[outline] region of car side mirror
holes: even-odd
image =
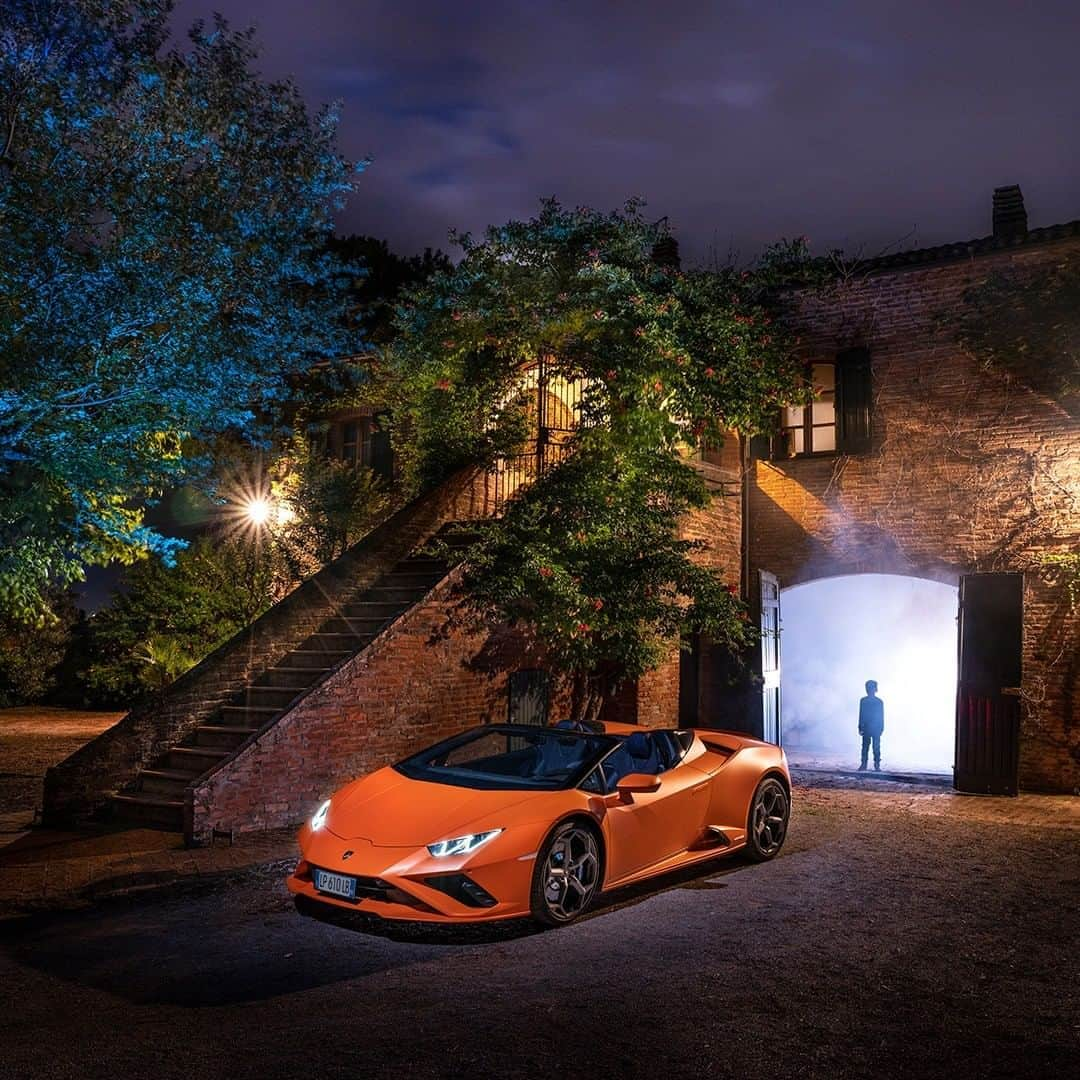
[[[645,793],[654,792],[659,789],[661,783],[660,776],[641,773],[631,773],[621,778],[616,785],[616,790],[621,794]]]

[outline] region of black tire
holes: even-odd
[[[786,838],[790,815],[790,798],[784,785],[776,777],[766,777],[759,784],[750,803],[747,822],[747,838],[744,855],[751,861],[759,863],[770,860],[778,854]]]
[[[538,853],[533,872],[530,896],[530,908],[533,919],[545,926],[567,925],[586,913],[600,891],[602,868],[602,843],[596,829],[583,821],[573,819],[556,826],[545,840]]]

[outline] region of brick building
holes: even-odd
[[[984,239],[903,253],[853,266],[826,288],[792,295],[792,307],[819,397],[812,407],[784,411],[775,439],[730,443],[699,463],[714,495],[711,506],[685,523],[686,533],[708,542],[701,556],[741,588],[760,610],[764,638],[756,657],[761,677],[749,692],[731,690],[729,660],[700,641],[618,695],[608,715],[649,726],[700,723],[781,738],[780,605],[784,588],[838,575],[873,572],[962,584],[966,651],[960,654],[957,784],[970,790],[1077,790],[1080,782],[1080,620],[1039,562],[1040,554],[1080,546],[1080,427],[1052,399],[988,373],[958,345],[950,318],[971,286],[1002,268],[1038,273],[1080,247],[1080,222],[1028,231],[1018,189],[996,194],[993,232]],[[98,812],[106,805],[201,839],[215,832],[294,824],[345,779],[397,759],[413,746],[478,722],[556,715],[564,702],[528,640],[505,631],[484,636],[455,626],[445,566],[423,554],[424,544],[448,523],[492,511],[513,475],[463,474],[409,506],[176,682],[170,690],[50,772],[46,785],[45,819],[57,821]],[[331,433],[338,456],[376,454],[377,430],[348,417]]]
[[[744,468],[743,586],[765,594],[763,621],[768,637],[770,580],[754,581],[761,570],[774,575],[783,588],[853,572],[904,575],[960,585],[966,640],[960,663],[960,725],[957,766],[959,787],[993,790],[977,777],[1018,771],[1020,787],[1069,792],[1080,786],[1080,617],[1039,557],[1080,546],[1080,425],[1061,405],[1018,383],[990,374],[957,344],[956,316],[970,288],[1001,272],[1037,275],[1080,249],[1080,222],[1029,231],[1019,188],[995,192],[992,234],[979,240],[888,256],[855,267],[827,288],[793,297],[802,349],[820,392],[813,407],[785,410],[776,439],[756,441]],[[748,724],[769,735],[769,692],[762,709]],[[997,673],[982,670],[988,650]]]

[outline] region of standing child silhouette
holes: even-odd
[[[865,683],[866,695],[860,701],[858,730],[862,740],[860,772],[866,770],[869,750],[872,744],[875,771],[880,771],[880,741],[884,728],[884,712],[883,701],[876,696],[878,685],[875,680],[870,680]]]

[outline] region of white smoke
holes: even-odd
[[[781,597],[783,742],[794,760],[814,758],[815,754],[857,765],[861,742],[857,732],[859,702],[867,679],[876,679],[885,709],[885,732],[882,738],[882,768],[950,771],[954,747],[954,710],[957,669],[956,619],[958,590],[953,586],[918,578],[877,574],[861,574],[824,579],[784,590]]]

